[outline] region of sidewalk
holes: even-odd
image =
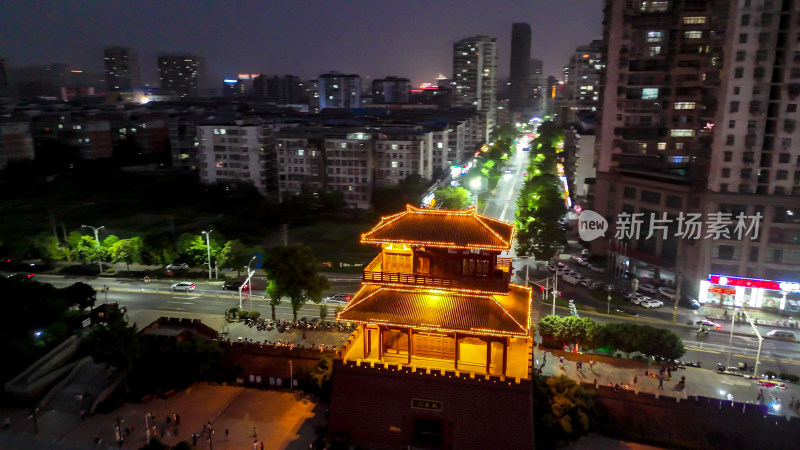
[[[145,417],[148,411],[154,414],[158,438],[171,447],[182,441],[193,442],[192,433],[203,434],[203,425],[210,421],[213,429],[213,449],[251,449],[254,440],[263,441],[265,449],[307,449],[310,442],[316,439],[316,428],[325,423],[324,408],[312,398],[301,392],[250,389],[236,386],[223,386],[198,383],[165,399],[155,399],[139,404],[127,403],[111,413],[94,415],[81,421],[79,416],[60,417],[70,429],[56,431],[40,421],[38,435],[34,435],[32,425],[23,412],[13,415],[11,429],[0,433],[0,448],[11,450],[47,448],[120,448],[115,438],[115,425],[121,420],[123,433],[130,427],[130,434],[121,448],[136,449],[146,444]],[[197,439],[196,448],[209,448],[207,434]],[[165,420],[174,413],[180,416],[180,425],[176,427],[172,418],[168,427]],[[93,442],[96,437],[102,438],[102,444],[96,447]]]
[[[544,376],[552,376],[565,375],[578,382],[593,384],[596,379],[598,386],[614,386],[618,384],[622,390],[627,385],[631,391],[685,399],[691,396],[701,396],[715,398],[726,398],[729,393],[734,401],[756,403],[759,390],[763,389],[766,401],[770,402],[770,395],[780,400],[783,406],[780,415],[793,415],[800,418],[800,413],[791,411],[787,406],[792,398],[800,400],[800,386],[787,383],[787,389],[763,388],[755,381],[745,377],[720,374],[710,370],[690,367],[672,372],[672,380],[664,380],[662,389],[658,389],[659,379],[645,374],[645,370],[658,373],[660,366],[632,360],[616,359],[611,360],[606,357],[595,358],[593,368],[588,362],[594,358],[590,354],[576,354],[557,350],[534,348],[534,362],[539,368],[546,353],[546,362],[542,370]],[[678,386],[681,376],[686,376],[686,385],[683,389]],[[576,364],[579,360],[583,362],[583,369],[578,371]],[[559,357],[563,357],[563,368],[559,363]]]
[[[787,317],[783,317],[777,314],[748,308],[746,313],[757,321],[756,325],[783,328],[790,330],[796,330],[798,335],[800,335],[800,327],[791,326],[791,322]],[[709,319],[719,321],[719,323],[731,322],[733,313],[731,309],[718,306],[711,306],[707,304],[704,307],[707,314],[706,315]],[[745,322],[737,320],[737,324],[744,324],[750,326]],[[794,323],[800,325],[800,323],[796,322]]]

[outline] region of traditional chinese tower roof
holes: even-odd
[[[510,251],[514,231],[514,225],[478,214],[475,207],[465,210],[444,210],[422,209],[407,205],[406,211],[382,218],[380,223],[367,233],[362,234],[361,243],[372,244],[401,243],[431,247],[475,250]]]

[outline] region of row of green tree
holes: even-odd
[[[541,319],[538,325],[538,330],[545,340],[555,341],[559,348],[566,344],[575,344],[587,349],[594,349],[617,350],[627,353],[639,352],[648,355],[671,359],[677,359],[686,352],[681,339],[671,330],[642,325],[623,323],[598,323],[589,318],[579,318],[575,316],[562,317],[553,315],[548,315]]]
[[[494,189],[503,173],[503,168],[506,162],[513,154],[519,133],[516,127],[511,123],[503,123],[495,126],[490,136],[490,142],[483,149],[475,161],[475,165],[464,178],[467,183],[476,178],[480,178],[482,183],[482,190],[490,190]]]
[[[538,134],[531,144],[531,157],[527,171],[527,177],[517,201],[516,219],[517,237],[517,255],[534,257],[539,260],[550,260],[561,247],[566,244],[566,226],[563,220],[567,212],[561,189],[557,168],[557,144],[563,140],[563,131],[553,121],[542,123],[538,129]]]
[[[164,265],[182,261],[194,266],[203,266],[207,264],[209,248],[212,263],[221,268],[234,268],[239,272],[250,260],[254,254],[263,254],[263,249],[256,247],[248,247],[239,240],[227,240],[217,232],[212,232],[208,244],[204,235],[188,233],[181,234],[176,240],[168,233],[151,234],[122,239],[115,235],[109,235],[97,242],[93,235],[74,231],[67,235],[66,241],[62,242],[51,235],[43,234],[34,238],[33,247],[44,261],[94,262],[100,256],[104,262],[124,262],[129,265],[135,263]]]

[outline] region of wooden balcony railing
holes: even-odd
[[[496,272],[495,278],[459,277],[445,277],[421,274],[414,274],[387,272],[371,271],[365,270],[363,276],[363,281],[368,282],[393,283],[423,286],[430,287],[461,288],[478,289],[494,292],[508,292],[509,274],[501,271]]]

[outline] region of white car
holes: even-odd
[[[640,305],[646,308],[657,308],[663,306],[663,302],[658,300],[652,299],[647,299],[649,300],[644,300],[640,302]]]
[[[562,278],[563,281],[571,285],[577,285],[579,282],[580,281],[576,278],[569,275],[564,275]]]
[[[666,287],[659,287],[658,290],[660,294],[670,299],[675,299],[676,293],[674,289]]]
[[[605,268],[601,266],[594,264],[589,264],[588,267],[591,270],[595,272],[601,273],[605,272]]]
[[[631,302],[637,305],[639,305],[643,302],[651,300],[651,298],[637,293],[632,293],[625,297],[631,301]]]
[[[188,268],[188,265],[185,263],[178,263],[176,264],[170,264],[165,267],[167,268],[165,269],[174,271],[177,270],[184,270]]]
[[[590,289],[596,289],[600,288],[604,286],[602,282],[598,281],[591,281],[591,279],[587,287]]]
[[[658,292],[657,287],[653,285],[648,283],[643,283],[638,286],[638,290],[639,290],[653,294],[659,293]]]
[[[546,269],[549,271],[554,272],[556,271],[556,267],[555,265],[551,263],[552,264],[547,264]]]
[[[590,288],[590,285],[595,281],[587,277],[582,277],[579,283],[585,287]]]
[[[195,289],[195,284],[191,282],[181,282],[171,285],[171,291],[173,292],[178,291],[189,292],[193,292]]]

